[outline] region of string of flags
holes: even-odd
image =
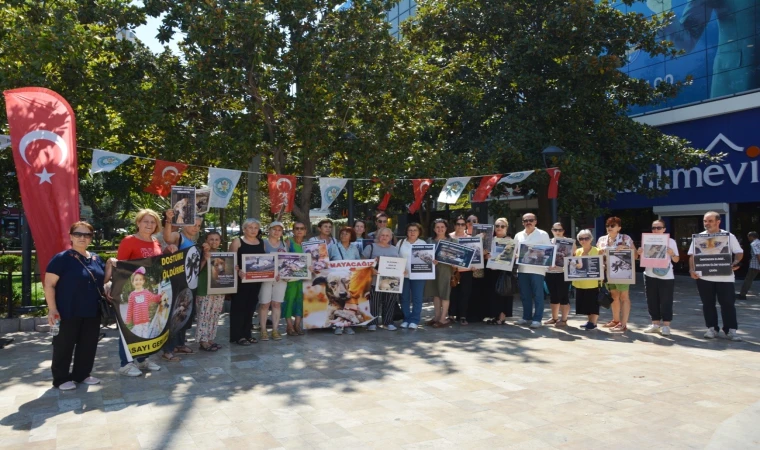
[[[472,202],[484,202],[498,184],[505,183],[516,186],[507,189],[509,197],[519,198],[521,194],[518,184],[526,180],[536,170],[530,170],[503,174],[480,175],[464,177],[408,179],[401,178],[393,181],[412,181],[414,200],[407,209],[413,214],[418,211],[426,194],[436,180],[447,180],[438,197],[438,203],[451,204],[457,203],[465,188],[473,178],[482,178],[472,197]],[[211,191],[209,203],[210,207],[222,208],[226,207],[243,172],[262,174],[258,172],[244,171],[202,166],[194,166],[208,169],[208,185]],[[267,174],[272,214],[290,213],[293,209],[298,178],[307,178],[302,176],[275,174]],[[155,165],[151,181],[144,191],[164,197],[170,195],[172,186],[176,185],[183,174],[190,165],[139,156],[138,158],[154,160]],[[320,211],[327,211],[344,189],[349,180],[378,182],[378,179],[317,177],[321,193],[321,202]],[[131,155],[120,154],[100,149],[91,149],[93,153],[90,174],[109,172],[130,159]],[[549,168],[550,181],[547,198],[557,198],[559,177],[561,173],[558,168]],[[378,206],[378,210],[386,210],[391,197],[391,191],[387,190]],[[10,145],[10,139],[6,136],[0,136],[0,149]]]

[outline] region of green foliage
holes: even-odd
[[[0,258],[0,272],[16,272],[21,270],[22,262],[21,256],[15,255],[2,255]]]

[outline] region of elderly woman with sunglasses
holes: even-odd
[[[570,282],[564,280],[564,267],[551,266],[547,271],[545,280],[550,294],[550,303],[552,318],[544,323],[548,325],[552,324],[556,327],[562,327],[567,325],[567,319],[570,311],[569,294]],[[556,239],[565,239],[564,235],[565,231],[562,223],[558,222],[552,226],[551,230],[553,234],[552,244],[556,244]],[[573,245],[573,253],[576,249],[574,243]]]
[[[576,290],[576,314],[580,314],[587,315],[588,319],[586,324],[582,325],[580,329],[591,330],[596,329],[599,312],[598,294],[599,292],[599,282],[595,280],[581,280],[571,282]],[[575,256],[595,256],[599,255],[599,251],[596,247],[592,246],[592,234],[590,230],[584,229],[578,233],[577,238],[581,245],[575,252]]]
[[[648,309],[652,323],[644,329],[644,333],[658,333],[667,336],[671,333],[670,326],[673,316],[674,282],[673,263],[679,262],[678,247],[674,239],[670,238],[668,245],[667,254],[670,260],[667,268],[656,268],[646,267],[644,280]],[[652,224],[652,234],[665,234],[665,223],[661,220],[655,220]],[[639,257],[643,254],[643,247],[638,250]]]
[[[487,323],[498,325],[504,325],[506,318],[513,316],[513,295],[501,296],[496,291],[496,284],[499,278],[504,272],[504,271],[485,268],[486,296],[489,301],[489,314],[493,319]],[[494,223],[494,234],[496,238],[503,238],[508,237],[507,231],[508,229],[508,220],[505,218],[497,218]],[[513,275],[509,271],[508,276]]]
[[[603,326],[614,331],[622,332],[627,331],[627,323],[630,315],[631,305],[628,284],[608,284],[607,285],[613,299],[611,306],[613,317],[611,321]],[[599,238],[597,242],[597,248],[606,255],[607,251],[611,249],[623,250],[630,249],[634,251],[634,257],[636,254],[636,249],[633,241],[631,237],[620,233],[622,222],[620,218],[616,217],[609,217],[606,222],[606,229],[608,234]]]

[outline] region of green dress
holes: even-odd
[[[286,319],[293,317],[303,317],[303,285],[302,280],[288,281],[285,294],[283,315]],[[301,245],[290,239],[290,245],[289,252],[303,253],[303,249]]]

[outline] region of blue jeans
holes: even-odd
[[[118,345],[119,347],[119,354],[121,362],[121,367],[123,367],[128,364],[126,350],[124,346],[123,342],[120,336],[119,337]],[[142,362],[147,358],[145,357],[141,357],[133,359],[137,362]]]
[[[524,273],[518,273],[518,280],[520,291],[520,295],[523,307],[523,312],[522,319],[530,321],[541,322],[543,318],[544,306],[544,275]]]
[[[418,325],[421,319],[421,314],[424,288],[426,280],[410,280],[409,278],[405,278],[401,300],[401,307],[404,317],[404,322],[413,323]]]

